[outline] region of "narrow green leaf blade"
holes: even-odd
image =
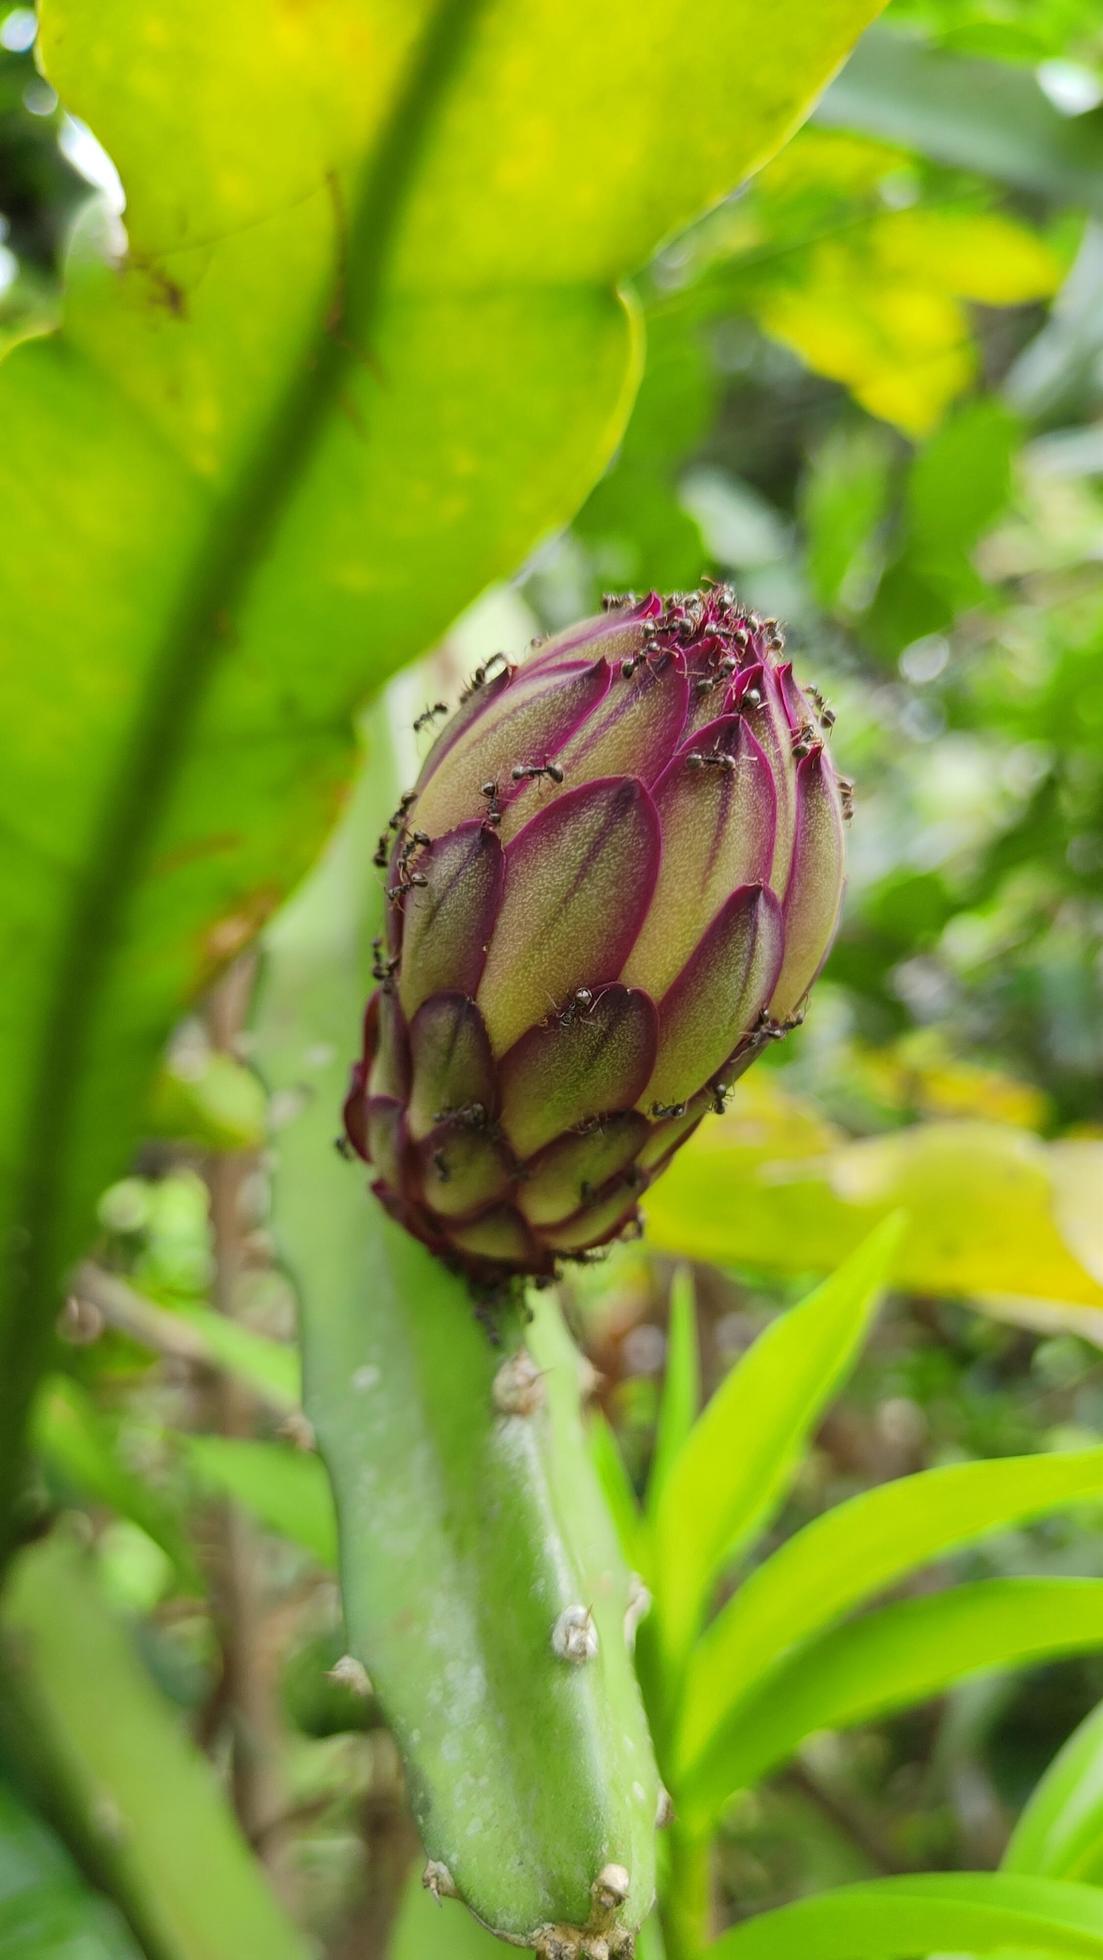
[[[690,1662],[680,1740],[681,1759],[690,1764],[708,1745],[711,1735],[735,1718],[738,1706],[798,1644],[929,1560],[967,1544],[986,1532],[1073,1502],[1103,1495],[1103,1448],[1084,1451],[955,1465],[919,1473],[854,1497],[804,1528],[752,1573],[706,1631]]]
[[[184,1438],[185,1453],[201,1484],[242,1504],[269,1529],[291,1539],[328,1568],[337,1565],[337,1528],[330,1488],[323,1465],[317,1456],[281,1443],[209,1435]]]
[[[892,1218],[879,1227],[842,1267],[801,1305],[774,1321],[718,1389],[682,1448],[660,1495],[654,1524],[657,1633],[667,1679],[679,1679],[712,1588],[724,1564],[749,1539],[782,1494],[812,1428],[859,1351],[877,1306],[900,1236],[901,1222]]]
[[[885,1878],[806,1899],[755,1918],[729,1932],[709,1949],[710,1960],[897,1960],[938,1949],[984,1954],[1012,1944],[1033,1953],[1096,1960],[1103,1954],[1103,1895],[1087,1886],[985,1873],[957,1873]]]
[[[1087,1716],[1065,1743],[1034,1790],[1016,1824],[1001,1864],[1006,1871],[1100,1884],[1103,1879],[1103,1703]]]
[[[791,1754],[805,1737],[818,1730],[848,1727],[886,1711],[928,1698],[971,1674],[1094,1649],[1103,1644],[1103,1579],[1015,1579],[979,1581],[932,1596],[889,1605],[799,1648],[713,1738],[678,1792],[679,1808],[696,1824],[715,1817],[733,1791],[753,1784]]]
[[[126,1924],[109,1901],[85,1883],[59,1843],[6,1786],[0,1782],[0,1955],[10,1960],[124,1960],[140,1960],[139,1950]]]
[[[700,1373],[695,1291],[692,1271],[686,1266],[678,1267],[671,1283],[666,1364],[652,1465],[647,1490],[648,1513],[655,1515],[663,1488],[697,1418],[700,1398]]]
[[[10,1690],[75,1824],[87,1832],[87,1849],[142,1932],[143,1944],[166,1960],[240,1960],[244,1954],[263,1954],[266,1960],[306,1960],[307,1945],[277,1905],[218,1788],[214,1773],[141,1666],[124,1630],[104,1604],[91,1559],[57,1532],[19,1555],[7,1584],[0,1631],[10,1664]],[[105,1812],[114,1822],[103,1829]]]
[[[623,1553],[629,1564],[644,1576],[648,1577],[649,1557],[646,1527],[616,1435],[606,1418],[599,1412],[592,1412],[587,1423],[589,1445],[597,1478],[617,1531]]]
[[[33,1441],[51,1477],[96,1503],[102,1503],[139,1526],[173,1563],[180,1585],[201,1596],[204,1583],[177,1509],[147,1481],[130,1471],[120,1453],[115,1429],[100,1413],[89,1393],[69,1377],[51,1376],[43,1384],[36,1402],[32,1428]]]

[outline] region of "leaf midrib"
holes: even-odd
[[[93,1025],[157,818],[166,806],[233,616],[257,569],[349,368],[369,348],[383,299],[393,242],[438,105],[460,64],[465,42],[487,0],[438,0],[371,157],[364,166],[345,241],[337,230],[334,276],[298,363],[226,498],[216,505],[200,562],[186,574],[106,799],[89,832],[88,846],[61,939],[56,985],[43,1013],[40,1052],[31,1074],[23,1176],[13,1204],[18,1244],[12,1248],[9,1309],[0,1337],[0,1534],[8,1530],[29,1401],[43,1358],[57,1273],[54,1225],[67,1164],[66,1137]],[[354,290],[346,286],[348,268],[357,276]]]

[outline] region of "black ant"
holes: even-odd
[[[418,872],[409,873],[404,863],[400,865],[400,874],[398,882],[388,887],[386,893],[387,898],[393,903],[412,888],[427,888],[429,880],[425,874]]]
[[[380,837],[372,861],[377,868],[386,868],[390,852],[390,843],[388,833],[384,832]]]
[[[418,733],[430,726],[439,716],[448,714],[448,704],[442,701],[438,701],[426,707],[415,719],[413,723],[413,732]]]
[[[712,1098],[712,1110],[719,1115],[723,1115],[726,1110],[728,1097],[730,1093],[730,1085],[723,1082],[717,1082],[710,1085]]]
[[[334,1147],[341,1158],[345,1161],[352,1161],[356,1154],[347,1135],[341,1134],[334,1139]]]
[[[373,960],[372,973],[374,979],[387,986],[399,964],[399,955],[384,957],[382,950],[382,938],[376,937],[372,943]]]
[[[411,791],[403,794],[395,811],[389,820],[389,830],[399,830],[404,824],[407,813],[416,800],[416,791]]]
[[[590,1011],[594,1002],[594,995],[590,989],[584,987],[577,990],[558,1014],[558,1022],[561,1027],[567,1027],[575,1024],[581,1015]]]
[[[660,1119],[680,1118],[686,1113],[688,1105],[683,1101],[667,1104],[656,1101],[651,1104],[650,1114],[655,1118]]]
[[[488,780],[481,785],[481,794],[488,799],[488,806],[483,820],[486,825],[493,827],[500,825],[502,818],[502,812],[499,800],[499,783],[494,780]]]
[[[410,833],[402,849],[400,857],[400,864],[405,864],[418,849],[431,846],[432,840],[428,834],[422,831],[415,830]]]
[[[850,779],[839,777],[838,784],[842,807],[843,820],[848,822],[852,819],[854,812],[854,785]]]
[[[466,702],[477,689],[483,686],[495,668],[499,666],[505,670],[512,671],[506,654],[499,652],[490,656],[488,660],[476,667],[472,676],[461,692],[460,699],[461,703]]]
[[[434,1123],[451,1123],[463,1128],[478,1132],[485,1131],[491,1127],[486,1107],[480,1102],[473,1101],[465,1105],[438,1110],[433,1117]]]
[[[546,762],[542,764],[515,765],[511,771],[511,777],[514,782],[520,782],[527,779],[535,779],[546,775],[555,785],[561,785],[564,780],[564,771],[556,763]]]
[[[717,767],[727,772],[736,769],[736,759],[725,751],[703,752],[695,751],[689,753],[686,758],[688,766],[695,769],[706,767]]]

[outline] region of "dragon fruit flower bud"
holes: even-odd
[[[485,1287],[518,1275],[540,1276],[639,1225],[639,1195],[765,1044],[794,1025],[835,934],[843,886],[843,824],[850,787],[837,776],[824,741],[832,717],[817,692],[799,689],[775,625],[741,609],[727,586],[685,595],[607,600],[605,612],[537,645],[518,666],[498,655],[477,672],[428,753],[415,790],[401,800],[376,859],[387,867],[388,925],[345,1112],[349,1139],[375,1170],[373,1189],[393,1215],[438,1255]]]

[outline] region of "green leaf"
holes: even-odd
[[[866,36],[854,58],[825,95],[816,112],[816,122],[825,127],[859,130],[915,149],[937,161],[981,174],[1056,201],[1103,212],[1103,120],[1098,111],[1070,118],[1054,107],[1030,71],[997,62],[963,59],[885,27]]]
[[[8,1211],[0,1238],[18,1247],[12,1305],[0,1331],[0,1474],[9,1481],[61,1274],[82,1246],[95,1194],[118,1172],[134,1139],[154,1062],[180,1005],[241,947],[311,861],[352,761],[351,711],[383,674],[430,643],[477,591],[572,514],[617,444],[639,373],[639,336],[618,281],[780,145],[880,2],[779,0],[765,24],[750,0],[646,1],[631,17],[571,0],[325,0],[305,11],[245,0],[216,34],[187,6],[150,16],[139,0],[108,0],[92,14],[75,0],[46,0],[39,51],[66,108],[88,123],[118,164],[127,193],[128,254],[118,266],[95,257],[88,227],[73,261],[62,332],[17,345],[0,371],[1,495],[20,515],[19,549],[4,555],[0,609],[20,657],[6,665],[0,912],[8,923],[0,1080],[0,1160]],[[693,101],[674,144],[655,141],[655,77],[668,99]],[[739,74],[740,114],[731,114],[731,75]]]
[[[329,1485],[322,1463],[316,1456],[285,1444],[210,1435],[183,1438],[187,1459],[203,1485],[242,1504],[270,1529],[294,1541],[327,1567],[337,1566],[337,1528]]]
[[[266,1960],[306,1960],[306,1944],[280,1910],[222,1798],[213,1769],[191,1741],[142,1668],[125,1632],[105,1607],[91,1559],[57,1531],[16,1559],[8,1579],[0,1631],[10,1668],[8,1687],[50,1788],[61,1797],[78,1841],[97,1869],[102,1869],[148,1948],[164,1960],[240,1960],[243,1954],[263,1954]]]
[[[1103,1144],[1090,1137],[1050,1144],[1005,1124],[966,1120],[924,1123],[893,1133],[852,1142],[783,1102],[775,1112],[754,1102],[762,1087],[747,1083],[726,1116],[696,1132],[648,1195],[648,1237],[655,1247],[674,1256],[795,1273],[829,1270],[861,1240],[878,1218],[902,1209],[910,1219],[892,1264],[891,1281],[907,1289],[953,1296],[1004,1294],[1097,1308],[1103,1306],[1103,1269],[1097,1193],[1103,1170]],[[742,1113],[752,1097],[750,1121]]]
[[[697,1825],[715,1816],[733,1791],[755,1783],[793,1752],[804,1737],[817,1730],[848,1727],[894,1708],[923,1700],[974,1673],[1092,1649],[1103,1645],[1103,1580],[1013,1578],[962,1585],[940,1594],[894,1604],[842,1625],[797,1649],[742,1706],[739,1720],[700,1757],[676,1794],[680,1812]]]
[[[802,1900],[759,1916],[734,1929],[709,1948],[709,1960],[896,1960],[941,1947],[980,1954],[1012,1943],[1039,1956],[1103,1956],[1103,1897],[1091,1887],[985,1873],[954,1873],[885,1878]]]
[[[0,1782],[0,1960],[114,1960],[140,1960],[139,1950],[124,1922],[111,1904],[84,1882],[59,1843],[23,1806],[8,1786]]]
[[[101,1414],[91,1396],[75,1380],[59,1375],[46,1378],[37,1397],[32,1424],[32,1439],[53,1483],[61,1482],[63,1497],[74,1490],[84,1499],[103,1504],[139,1526],[166,1554],[175,1568],[178,1581],[184,1589],[201,1596],[205,1586],[176,1508],[146,1479],[129,1470],[120,1451],[118,1429]]]
[[[898,1242],[901,1223],[893,1218],[879,1227],[838,1272],[798,1307],[776,1319],[722,1383],[691,1432],[662,1487],[654,1518],[656,1629],[663,1677],[671,1684],[679,1680],[712,1589],[720,1573],[780,1500],[813,1426],[858,1353],[876,1309]]]
[[[648,1511],[655,1515],[663,1488],[697,1418],[700,1398],[700,1374],[695,1293],[692,1271],[684,1266],[678,1268],[671,1283],[665,1375],[659,1410],[654,1451],[647,1491]]]
[[[631,1567],[647,1578],[649,1567],[649,1550],[644,1519],[615,1432],[605,1417],[598,1411],[590,1414],[586,1425],[591,1456],[597,1478],[616,1529],[624,1557]]]
[[[1098,1706],[1078,1726],[1048,1768],[1022,1812],[1004,1854],[1001,1867],[1008,1871],[1047,1877],[1079,1880],[1098,1885],[1103,1881],[1103,1705]]]
[[[182,1140],[200,1148],[221,1151],[260,1148],[266,1133],[266,1102],[263,1089],[253,1072],[226,1054],[208,1050],[195,1057],[171,1056],[156,1078],[147,1116],[149,1130],[160,1139]]]
[[[764,1680],[795,1647],[926,1562],[969,1543],[987,1532],[1076,1501],[1103,1496],[1103,1448],[1086,1451],[955,1465],[923,1472],[860,1494],[807,1525],[753,1572],[707,1630],[693,1655],[687,1680],[680,1746],[682,1759],[688,1766],[710,1746],[723,1755],[726,1737],[739,1728],[741,1703],[769,1689]]]

